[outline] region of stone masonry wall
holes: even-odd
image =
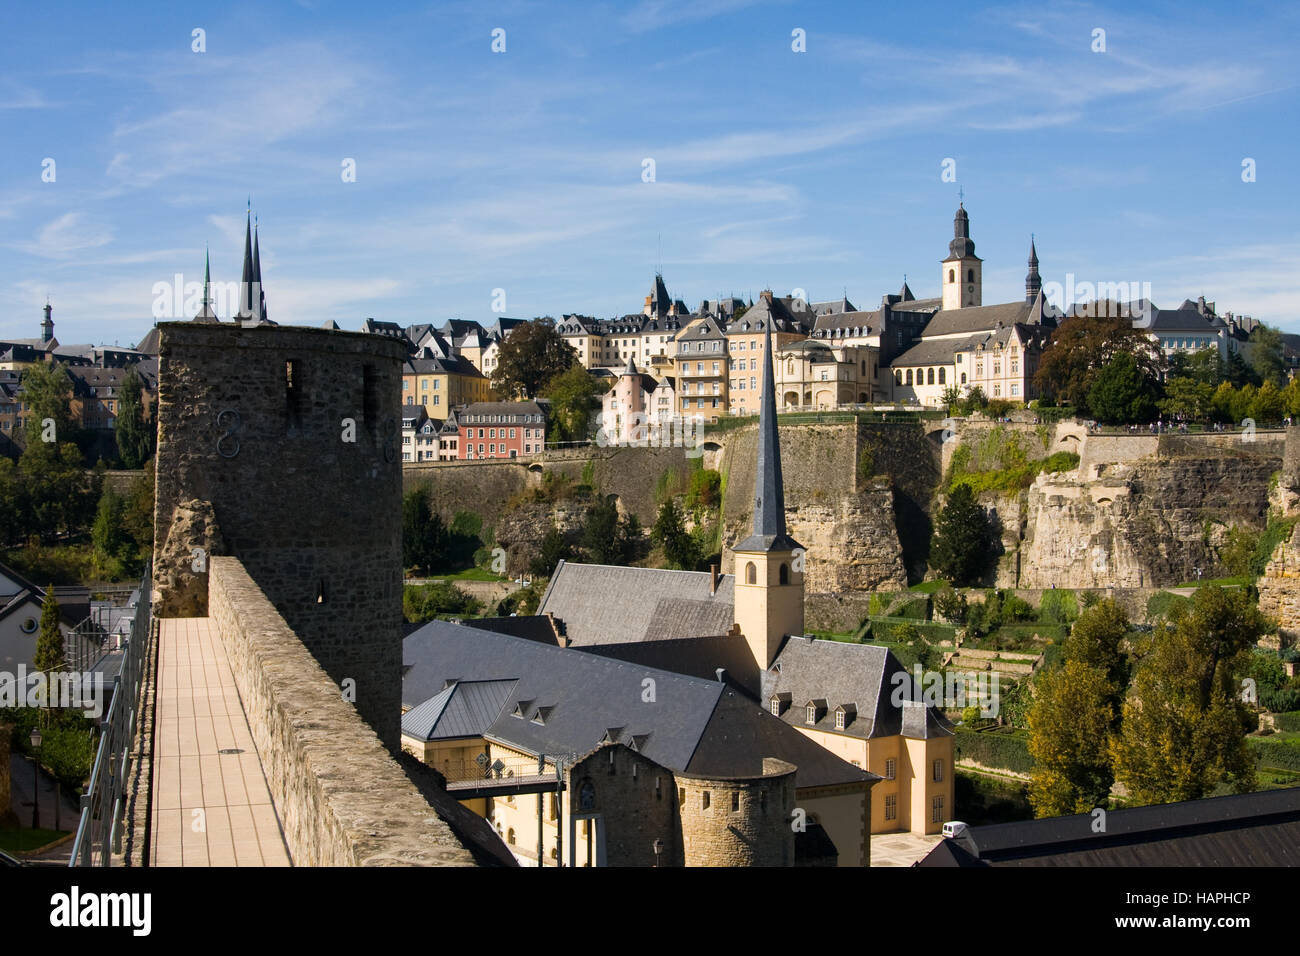
[[[161,330],[155,521],[159,617],[206,614],[207,572],[191,558],[193,549],[235,556],[335,682],[355,679],[357,708],[395,752],[399,746],[401,641],[401,535],[400,368],[405,352],[400,344],[377,336],[306,328],[240,328],[230,324],[162,323]],[[195,503],[210,503],[213,521],[195,509]]]
[[[676,785],[672,772],[621,744],[605,744],[568,770],[568,808],[575,819],[585,813],[599,814],[605,833],[605,859],[608,866],[668,867],[683,865],[681,822],[678,815]],[[584,786],[588,782],[595,799],[590,810],[581,809],[580,803]],[[663,840],[663,849],[656,862],[654,847],[655,840]],[[586,859],[579,859],[576,864],[583,865]]]
[[[764,775],[756,778],[707,778],[681,774],[676,775],[677,786],[685,792],[681,808],[681,826],[686,866],[744,867],[793,865],[795,836],[790,822],[795,803],[795,766],[773,758],[764,758]],[[733,794],[739,798],[739,810],[733,810]],[[708,807],[704,806],[705,793],[710,801]]]
[[[374,733],[348,702],[237,559],[219,556],[211,561],[209,612],[225,646],[293,862],[298,866],[474,865],[474,858],[426,801]]]
[[[1280,645],[1286,647],[1295,646],[1300,636],[1300,525],[1296,525],[1289,539],[1279,544],[1258,583],[1260,611],[1278,622]]]

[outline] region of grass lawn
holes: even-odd
[[[1242,587],[1250,585],[1255,579],[1249,575],[1209,579],[1195,580],[1176,585],[1179,588],[1193,588],[1204,585],[1211,585],[1221,587]]]
[[[918,584],[911,586],[908,590],[915,593],[926,594],[933,594],[947,585],[947,582],[942,580],[933,580],[931,581],[924,581]]]
[[[426,580],[435,581],[441,580],[452,581],[490,581],[494,582],[509,580],[504,576],[486,569],[475,566],[452,574],[444,574],[428,575]]]
[[[12,854],[27,852],[38,849],[66,835],[64,831],[60,831],[48,829],[38,829],[34,830],[29,828],[9,829],[0,828],[0,849]]]

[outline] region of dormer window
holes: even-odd
[[[817,723],[816,708],[813,704],[809,704],[806,708],[806,723],[811,724],[809,725]]]

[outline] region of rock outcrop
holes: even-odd
[[[1260,611],[1279,623],[1279,633],[1272,643],[1274,647],[1295,645],[1300,637],[1300,524],[1297,524],[1288,540],[1284,540],[1277,548],[1258,583]]]

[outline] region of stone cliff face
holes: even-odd
[[[1021,549],[1019,585],[1027,588],[1160,587],[1197,579],[1197,568],[1205,579],[1225,574],[1216,553],[1229,526],[1263,527],[1266,518],[1270,478],[1280,462],[1274,458],[1223,455],[1214,457],[1151,458],[1128,464],[1101,464],[1086,478],[1077,472],[1040,476],[1027,494],[1025,539]]]
[[[909,490],[928,499],[925,489],[915,490],[937,471],[936,457],[920,430],[898,425],[881,431],[853,424],[786,426],[780,428],[788,530],[805,549],[805,580],[808,593],[830,593],[849,590],[905,589],[907,577],[897,515],[908,516]],[[748,534],[752,520],[755,444],[755,429],[749,428],[729,435],[720,465],[727,475],[723,509],[723,571],[730,573],[735,562],[727,548]],[[868,475],[859,465],[864,447],[868,450],[872,471],[906,473],[911,484],[901,490],[887,474]],[[911,509],[924,514],[923,506]]]
[[[1300,523],[1290,537],[1279,545],[1258,584],[1260,611],[1278,622],[1280,643],[1275,642],[1272,646],[1294,646],[1300,636]]]
[[[553,526],[560,531],[570,545],[577,545],[584,524],[586,511],[591,502],[566,501],[556,504],[541,502],[532,502],[519,505],[499,518],[495,531],[496,545],[506,551],[506,573],[512,577],[528,573],[532,561],[540,556],[542,542]]]

